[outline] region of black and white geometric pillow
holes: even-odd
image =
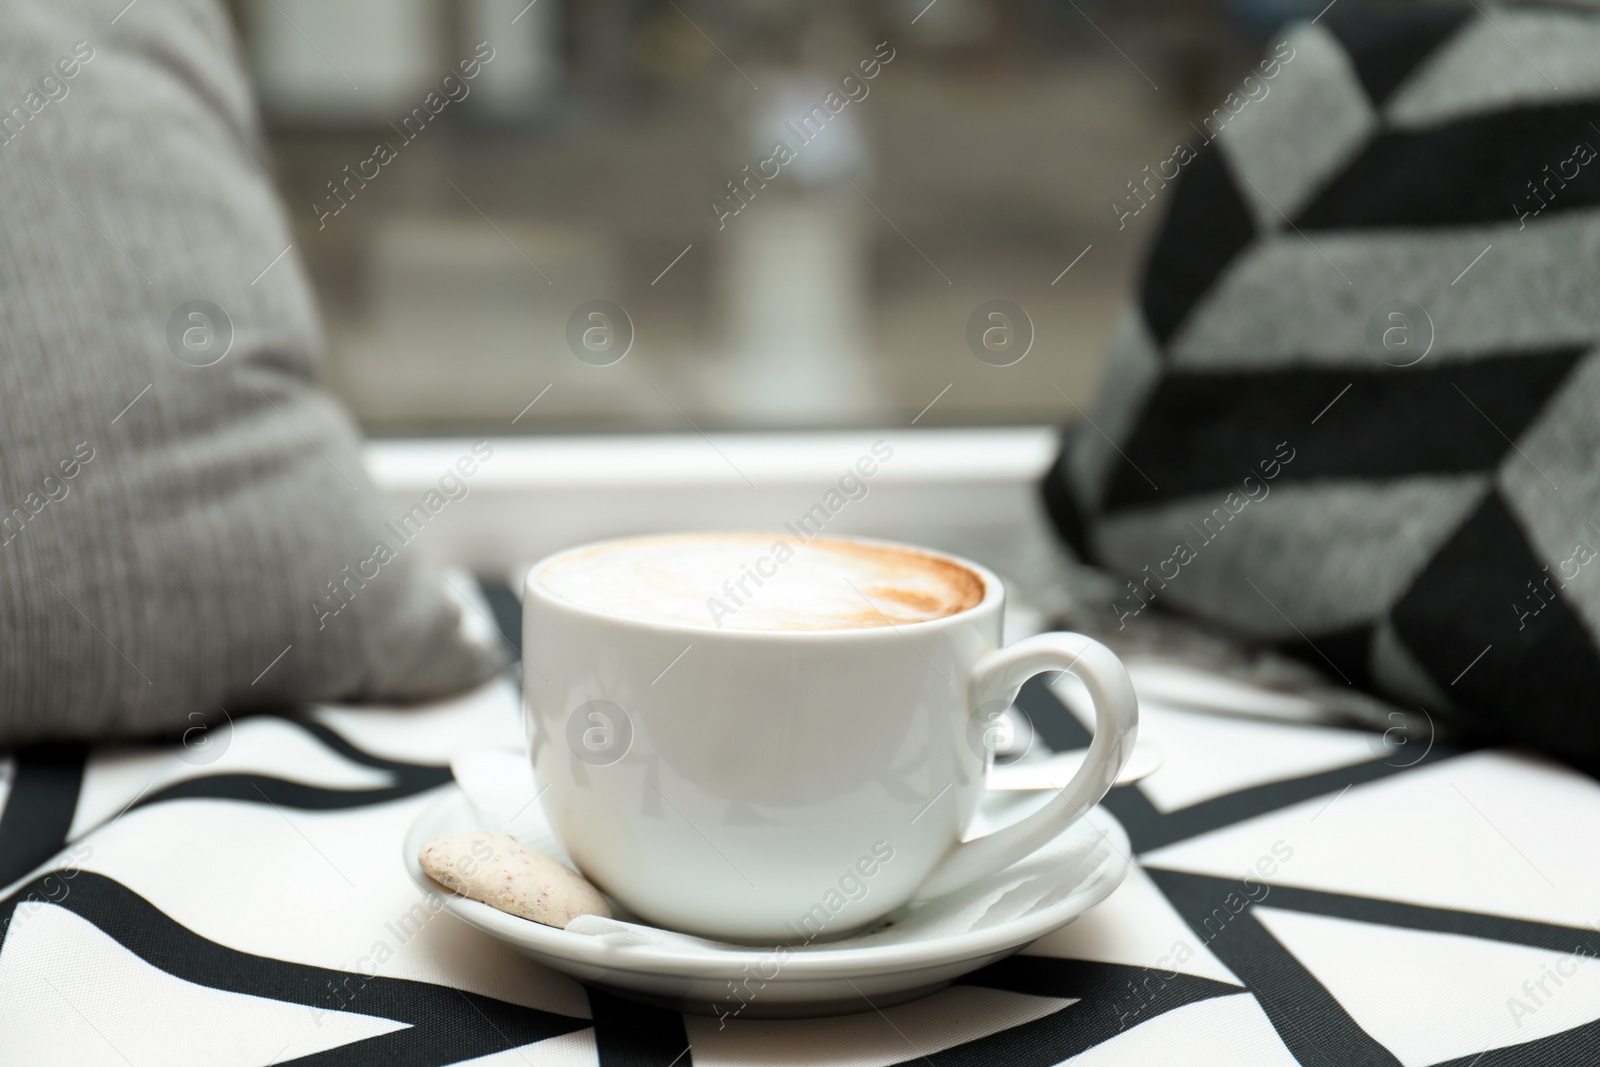
[[[1534,746],[1600,773],[1600,352],[1600,11],[1593,7],[1398,6],[1357,12],[1347,3],[1290,32],[1277,75],[1237,109],[1218,114],[1172,188],[1146,183],[1144,197],[1166,200],[1167,219],[1150,253],[1135,306],[1119,330],[1093,423],[1072,434],[1045,485],[1046,502],[1059,528],[1078,553],[1129,580],[1114,611],[1122,622],[1153,604],[1279,644],[1345,681],[1446,716],[1469,732]]]

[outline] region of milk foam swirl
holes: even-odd
[[[554,596],[584,607],[636,619],[745,630],[833,630],[905,625],[945,617],[973,607],[983,600],[984,584],[979,575],[955,562],[907,548],[830,538],[814,538],[804,544],[770,535],[709,533],[647,537],[607,543],[562,556],[541,567],[536,580]]]

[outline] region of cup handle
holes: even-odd
[[[1137,699],[1124,664],[1106,646],[1083,635],[1057,632],[1038,635],[987,654],[975,666],[968,691],[973,710],[993,701],[1011,702],[1024,682],[1044,671],[1066,671],[1078,677],[1088,690],[1095,712],[1095,732],[1085,760],[1073,778],[1047,805],[1022,820],[981,837],[957,841],[919,888],[913,899],[924,900],[951,893],[1026,856],[1064,831],[1104,797],[1132,752],[1137,730]]]

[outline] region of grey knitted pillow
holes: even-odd
[[[252,103],[225,13],[207,0],[145,0],[117,15],[118,4],[0,0],[0,343],[0,745],[40,738],[166,730],[255,705],[330,699],[418,699],[454,692],[488,676],[501,661],[496,649],[467,640],[445,585],[418,565],[419,547],[397,542],[361,466],[358,435],[340,407],[312,384],[312,357],[319,344],[311,295],[261,159]]]

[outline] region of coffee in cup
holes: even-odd
[[[757,534],[718,533],[668,535],[608,542],[566,554],[538,569],[542,587],[569,603],[638,620],[752,630],[837,630],[913,624],[956,614],[978,605],[985,588],[980,575],[954,560],[901,546],[833,538],[815,538],[797,547],[790,541]]]
[[[1065,830],[1103,797],[1131,752],[1138,708],[1126,671],[1109,649],[1082,635],[1049,632],[1002,648],[1003,585],[986,567],[930,550],[878,541],[714,532],[623,539],[560,552],[532,568],[524,590],[524,703],[532,764],[547,818],[582,873],[636,916],[663,927],[730,940],[789,943],[844,935],[909,902],[950,893],[1020,859]],[[1024,680],[1044,671],[1068,671],[1082,680],[1095,708],[1096,734],[1080,771],[1047,805],[1011,825],[970,839],[991,755],[982,742],[984,716],[1008,705]]]

